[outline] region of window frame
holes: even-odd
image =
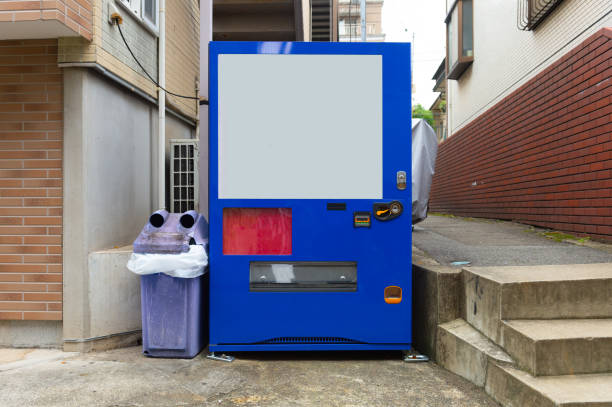
[[[447,47],[446,63],[447,79],[458,80],[465,71],[474,61],[474,0],[472,0],[472,54],[471,56],[463,56],[463,10],[464,0],[455,0],[445,19],[446,29],[446,49]],[[457,9],[457,59],[452,67],[450,64],[450,48],[452,45],[449,40],[449,35],[451,24],[451,20],[456,7]]]
[[[157,32],[159,25],[159,0],[148,0],[154,2],[154,15],[155,21],[151,21],[145,14],[144,9],[145,11],[145,4],[147,0],[141,0],[141,18],[144,23],[152,29]]]
[[[139,18],[140,18],[140,14],[141,12],[140,8],[141,4],[141,0],[118,0],[119,3],[123,5],[135,16]]]
[[[154,2],[155,18],[155,22],[151,21],[148,17],[146,17],[144,12],[146,0],[115,0],[116,3],[118,3],[131,13],[134,18],[150,32],[157,37],[159,34],[159,0],[149,0]]]

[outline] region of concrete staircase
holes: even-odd
[[[436,357],[439,364],[481,386],[496,400],[504,406],[568,406],[612,406],[612,264],[589,264],[587,265],[465,268],[462,272],[463,317],[437,326]]]

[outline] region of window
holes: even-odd
[[[141,0],[121,0],[121,3],[125,5],[134,15],[139,16],[140,16],[140,10]]]
[[[143,15],[143,19],[153,26],[153,27],[157,27],[157,0],[143,0],[143,8],[144,10]]]
[[[447,78],[455,80],[459,78],[463,73],[472,63],[474,58],[473,39],[473,0],[456,0],[451,9],[445,21],[447,25],[447,56],[448,66],[447,70],[448,74]]]
[[[346,30],[345,34],[350,36],[359,37],[361,34],[361,25],[359,24],[350,24],[345,26]]]
[[[148,27],[153,30],[156,31],[158,27],[158,0],[116,0],[123,5],[128,9],[141,21]]]
[[[350,19],[347,18],[339,21],[339,29],[340,35],[359,37],[361,34],[361,25],[359,20],[354,18]]]

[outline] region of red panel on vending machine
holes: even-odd
[[[292,255],[292,208],[223,208],[223,255]]]

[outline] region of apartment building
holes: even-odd
[[[337,0],[338,37],[338,41],[345,42],[361,41],[361,19],[360,4],[361,0]],[[382,30],[382,9],[384,0],[364,0],[366,3],[366,42],[384,42],[385,36]]]
[[[609,0],[517,0],[498,2],[475,0],[447,0],[447,90],[448,138],[440,145],[430,204],[432,211],[469,216],[512,220],[612,241],[612,98],[612,28],[612,5]]]
[[[128,250],[115,249],[131,244],[149,215],[158,206],[158,93],[156,85],[144,74],[143,67],[157,82],[159,55],[159,2],[155,0],[67,0],[45,1],[14,0],[0,3],[0,205],[0,346],[63,346],[68,350],[87,350],[117,342],[135,341],[139,337],[140,323],[138,279],[123,270]],[[198,127],[200,9],[198,0],[166,1],[166,88],[174,93],[193,96],[195,100],[166,95],[166,140],[195,138]],[[142,68],[129,52],[117,27],[108,17],[115,12],[122,17],[121,30]]]
[[[446,90],[447,86],[446,71],[446,60],[444,59],[436,71],[432,78],[435,82],[433,92],[439,92],[438,96],[431,106],[430,109],[433,114],[434,124],[434,128],[439,143],[446,139],[448,134],[447,125],[447,111]]]

